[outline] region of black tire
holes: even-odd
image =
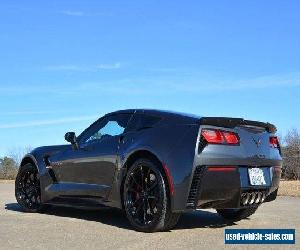
[[[16,178],[15,183],[15,196],[18,203],[25,212],[36,212],[40,211],[43,207],[41,200],[41,193],[39,175],[38,171],[35,165],[29,163],[21,166]]]
[[[168,222],[164,229],[166,231],[173,229],[177,225],[179,220],[181,216],[181,213],[169,213],[169,215]]]
[[[256,212],[256,211],[258,207],[248,207],[250,208],[238,209],[217,209],[217,213],[223,217],[224,218],[228,220],[237,221],[247,218]]]
[[[146,232],[154,232],[158,231],[169,230],[177,224],[180,214],[171,212],[169,201],[167,183],[163,176],[163,173],[159,163],[145,158],[141,158],[134,162],[128,171],[124,183],[123,194],[124,206],[128,220],[137,231]]]

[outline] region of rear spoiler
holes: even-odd
[[[243,118],[239,118],[219,117],[202,117],[200,120],[200,124],[205,125],[219,126],[221,127],[234,128],[234,127],[242,125],[247,126],[252,126],[265,128],[269,133],[274,133],[277,131],[276,127],[272,124],[271,123],[267,123],[255,121],[245,120]]]

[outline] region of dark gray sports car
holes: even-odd
[[[17,201],[24,210],[30,212],[39,211],[49,204],[54,205],[81,207],[92,207],[109,206],[124,209],[131,224],[137,230],[147,232],[168,230],[175,226],[182,212],[202,208],[215,208],[220,215],[227,219],[238,220],[248,217],[264,202],[276,199],[280,178],[282,161],[279,142],[275,135],[276,129],[272,124],[246,120],[238,118],[212,117],[203,117],[166,111],[137,109],[117,111],[106,115],[98,120],[76,137],[74,132],[66,132],[65,139],[72,145],[50,146],[37,148],[23,158],[15,183],[15,193]]]

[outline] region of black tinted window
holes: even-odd
[[[161,118],[159,117],[149,115],[141,114],[135,114],[129,122],[126,131],[132,131],[144,129],[153,127],[153,126],[161,120]]]

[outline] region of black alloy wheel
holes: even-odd
[[[130,222],[136,230],[146,232],[151,232],[169,229],[177,223],[180,214],[176,214],[176,219],[174,222],[174,214],[170,212],[169,203],[167,193],[166,185],[160,169],[157,164],[147,159],[139,159],[132,165],[127,174],[124,185],[124,204],[127,216]]]
[[[31,164],[27,164],[23,166],[21,166],[21,167],[16,178],[15,185],[15,193],[16,199],[19,204],[24,211],[29,212],[36,212],[40,210],[42,206],[41,201],[41,193],[39,176],[37,168],[33,165]]]

